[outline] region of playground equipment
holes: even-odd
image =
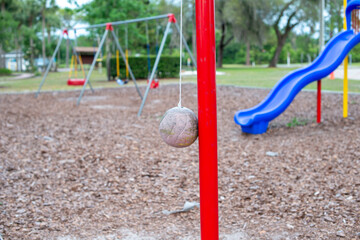
[[[126,23],[125,30],[125,45],[126,49],[125,49],[126,65],[125,63],[126,67],[126,81],[130,80],[129,79],[129,70],[127,66],[128,66],[128,27]]]
[[[149,79],[151,72],[151,67],[150,52],[150,48],[149,33],[147,21],[145,26],[146,34],[146,40],[147,54],[148,72],[148,81],[149,83]],[[158,79],[154,78],[156,77],[156,74],[150,85],[150,88],[154,89],[159,87],[159,83]]]
[[[120,77],[120,65],[119,52],[117,49],[116,54],[116,64],[117,76],[116,80],[119,85],[123,85],[128,83],[128,80],[121,80]]]
[[[172,24],[176,27],[175,29],[179,32],[180,30],[175,17],[174,14],[166,14],[162,15],[144,18],[121,21],[99,24],[73,29],[75,31],[80,29],[84,29],[105,28],[105,31],[103,35],[94,58],[82,89],[76,104],[79,105],[81,100],[83,96],[87,85],[89,85],[92,91],[93,90],[89,81],[97,60],[104,44],[107,36],[110,32],[115,42],[116,46],[120,53],[125,63],[139,96],[142,100],[140,108],[138,112],[138,116],[140,116],[144,107],[151,85],[153,79],[154,79],[157,67],[161,57],[165,44],[168,35],[170,31]],[[116,35],[113,30],[113,26],[141,22],[145,21],[145,22],[153,20],[165,19],[169,19],[165,29],[165,30],[154,65],[153,65],[148,84],[143,97],[141,93],[126,57],[117,36]],[[59,38],[58,43],[56,47],[47,69],[36,93],[37,98],[39,94],[47,76],[51,66],[62,42],[64,35],[68,35],[68,30],[64,30],[62,35]],[[188,46],[184,37],[182,35],[182,40],[185,47],[193,61],[195,63],[193,56]]]
[[[170,109],[165,113],[160,123],[159,128],[160,135],[165,143],[173,147],[180,148],[187,147],[194,143],[198,136],[198,127],[197,118],[193,111],[189,109],[184,107],[179,106]]]
[[[73,55],[72,55],[70,68],[69,75],[69,80],[68,78],[67,84],[71,86],[75,86],[84,85],[85,81],[85,76],[86,78],[85,71],[83,65],[82,58],[81,60],[81,55],[79,55],[79,63],[83,74],[83,78],[77,78],[78,68],[77,58]],[[72,78],[72,73],[74,68],[74,72],[75,78]]]
[[[201,240],[215,240],[219,239],[218,214],[218,180],[217,167],[218,163],[217,158],[217,115],[216,92],[216,68],[215,19],[214,0],[195,0],[196,10],[196,28],[198,73],[197,78],[198,100],[198,117],[199,139],[199,165],[200,201]]]
[[[65,28],[59,38],[57,45],[53,54],[49,62],[42,80],[39,86],[38,90],[35,95],[36,99],[37,98],[43,85],[52,65],[57,53],[59,49],[65,34],[70,41],[67,28],[66,30]],[[80,61],[79,57],[71,41],[70,42],[69,40],[70,46],[73,52],[73,56],[75,56],[77,62],[81,62]],[[89,85],[92,92],[94,92],[94,91],[90,82],[89,81]],[[77,45],[76,38],[76,31],[74,31],[75,37],[75,46]]]
[[[353,10],[360,9],[360,0],[351,0],[346,9],[346,29],[350,29],[342,32],[337,35],[330,40],[325,47],[322,53],[316,58],[312,64],[306,67],[292,72],[287,75],[277,83],[265,99],[259,104],[252,108],[239,111],[235,114],[234,119],[237,124],[241,126],[243,132],[254,134],[261,134],[266,132],[269,122],[284,112],[291,103],[295,97],[304,87],[310,83],[326,77],[338,67],[345,58],[344,67],[345,71],[344,86],[344,117],[347,117],[348,90],[347,71],[347,56],[351,49],[360,43],[360,34],[352,28],[352,14]]]
[[[182,37],[183,23],[182,19],[183,1],[181,0],[180,13],[180,51],[179,80],[179,101],[178,106],[170,109],[165,113],[160,123],[159,130],[161,136],[164,142],[171,146],[179,148],[187,147],[194,143],[198,136],[198,125],[197,118],[193,111],[189,109],[182,106]]]

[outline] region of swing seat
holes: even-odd
[[[150,86],[151,89],[155,89],[159,87],[159,81],[153,80]],[[147,80],[147,84],[149,81],[150,80]]]
[[[68,79],[67,84],[67,85],[72,86],[83,86],[85,84],[86,80],[87,79]]]

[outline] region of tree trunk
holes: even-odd
[[[34,49],[33,44],[34,46],[33,39],[34,38],[30,37],[30,64],[33,71],[34,69],[33,70],[34,64]]]
[[[217,67],[221,68],[223,65],[223,55],[225,47],[231,42],[234,37],[235,36],[231,36],[226,40],[225,41],[226,35],[226,24],[224,21],[221,25],[221,36],[220,40],[218,54],[219,52],[217,59]]]
[[[251,49],[250,41],[251,40],[247,39],[246,44],[246,65],[249,66],[250,66],[251,62],[250,64],[250,47]]]
[[[196,26],[195,11],[195,7],[193,7],[193,11],[192,18],[193,16],[192,23],[193,21],[192,32],[192,53],[194,57],[195,61],[197,61],[197,57],[196,40]],[[194,63],[193,64],[194,66]]]
[[[111,72],[110,61],[111,57],[110,44],[110,40],[111,39],[107,38],[106,43],[106,50],[107,54],[106,61],[107,77],[108,81],[112,80],[111,79]]]
[[[33,45],[33,39],[31,33],[30,35],[30,41],[29,39],[30,45],[30,63],[31,71],[35,70],[33,69],[34,65],[34,60]],[[30,29],[32,29],[33,21],[33,19],[31,15],[28,20],[28,24]]]
[[[282,36],[278,41],[278,43],[274,54],[273,57],[270,62],[269,67],[271,68],[275,68],[277,67],[277,63],[278,63],[281,52],[285,44],[286,37]]]
[[[19,71],[19,52],[17,51],[19,51],[18,47],[19,49],[18,42],[18,37],[16,32],[15,34],[15,39],[14,37],[15,45],[15,51],[16,67],[16,71]]]
[[[67,36],[66,47],[66,68],[69,68],[69,39]]]
[[[1,4],[1,13],[5,13],[6,8],[5,3],[5,1],[2,1]]]
[[[223,65],[223,53],[225,46],[226,29],[226,25],[227,24],[223,23],[221,25],[221,36],[219,44],[219,52],[217,60],[217,67],[221,68]]]
[[[224,49],[223,45],[219,45],[219,50],[217,56],[217,67],[220,68],[223,66],[223,53]]]
[[[60,62],[60,49],[57,54],[57,59],[55,68],[55,72],[57,72]]]
[[[49,47],[51,43],[51,29],[50,26],[47,30],[47,40]]]
[[[21,34],[19,37],[20,47],[20,67],[21,71],[20,69],[21,73],[23,70],[23,61],[24,55],[22,51],[23,42],[23,38]]]
[[[6,68],[5,60],[5,56],[3,50],[2,43],[0,43],[0,68]]]
[[[45,72],[45,61],[46,57],[45,40],[45,9],[42,9],[42,14],[41,12],[42,16],[42,51],[43,65],[42,72]]]

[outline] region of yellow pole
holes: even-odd
[[[77,78],[77,69],[78,71],[77,67],[78,69],[77,63],[78,65],[78,61],[76,57],[77,56],[73,56],[75,61],[75,78]]]
[[[73,64],[74,56],[72,56],[71,59],[70,69],[69,74],[69,80],[71,78],[72,74]]]
[[[116,54],[116,64],[117,76],[119,79],[120,73],[120,67],[119,56],[119,52],[117,49]]]
[[[346,57],[344,61],[344,72],[343,91],[343,117],[346,118],[348,117],[348,57]],[[346,13],[347,4],[347,0],[344,0],[344,30],[347,30]]]
[[[79,57],[79,58],[81,69],[83,73],[84,78],[86,78],[85,72],[84,69],[82,59],[80,54]]]
[[[126,48],[125,52],[126,60],[126,79],[129,79],[129,75],[128,64],[128,51]]]

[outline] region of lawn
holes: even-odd
[[[217,75],[217,83],[223,85],[230,85],[246,87],[271,88],[282,78],[288,73],[296,69],[297,68],[279,68],[253,67],[246,67],[242,65],[224,65],[224,67],[216,70],[225,73],[225,75]],[[0,92],[23,92],[36,91],[43,77],[39,76],[27,79],[15,80],[10,77],[0,77]],[[68,72],[57,72],[55,73],[50,73],[42,89],[43,91],[58,90],[69,90],[80,89],[80,87],[67,86],[66,82],[68,78]],[[106,81],[106,72],[104,68],[101,74],[98,70],[93,72],[90,80],[94,87],[95,88],[104,88],[121,87],[114,81]],[[330,80],[329,78],[324,79],[322,84],[323,90],[336,91],[342,91],[343,84],[341,79]],[[349,90],[352,92],[360,92],[360,81],[350,80],[349,83]],[[184,76],[184,82],[196,82],[196,77],[194,76]],[[167,79],[160,82],[162,83],[173,83],[177,82],[177,79]],[[316,90],[316,83],[312,83],[305,88]],[[146,80],[139,80],[138,85],[146,85]],[[129,85],[133,84],[131,81]]]

